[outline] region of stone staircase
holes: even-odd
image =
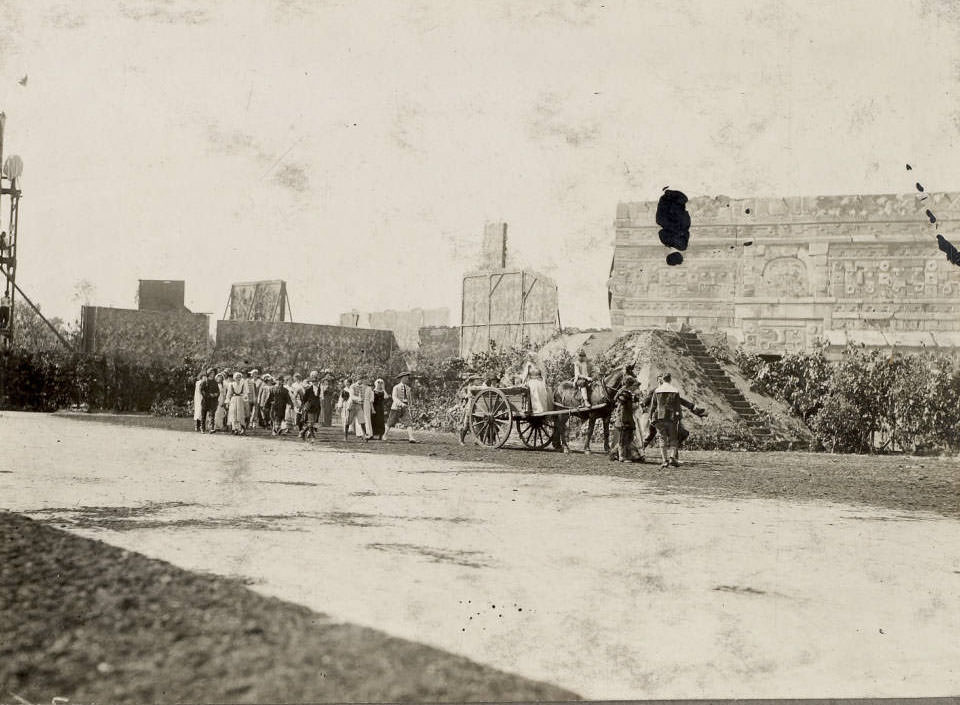
[[[769,427],[762,421],[756,410],[742,394],[714,357],[709,352],[699,336],[694,331],[682,331],[677,334],[691,355],[696,361],[706,376],[712,388],[723,397],[738,415],[741,420],[757,438],[772,438],[773,434]]]

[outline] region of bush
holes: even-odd
[[[869,452],[892,449],[915,451],[922,448],[955,451],[960,447],[960,373],[953,358],[930,353],[892,354],[859,346],[847,346],[839,362],[828,362],[822,345],[812,352],[789,354],[774,362],[767,362],[755,355],[741,351],[735,353],[736,364],[757,391],[787,403],[796,416],[805,422],[824,446],[834,452]]]
[[[150,412],[153,416],[166,417],[188,418],[193,416],[193,403],[185,404],[172,399],[156,400],[151,406]]]
[[[13,348],[0,352],[0,408],[36,411],[48,411],[80,405],[102,410],[147,412],[157,400],[171,399],[183,404],[192,403],[195,375],[202,366],[198,362],[187,360],[175,365],[54,350],[31,351],[20,348]]]

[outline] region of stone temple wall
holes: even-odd
[[[765,199],[692,198],[686,205],[691,218],[690,240],[681,265],[667,265],[665,256],[672,251],[658,240],[657,202],[621,203],[617,209],[615,255],[608,287],[612,327],[616,332],[684,324],[702,332],[726,334],[730,342],[760,353],[780,354],[812,347],[819,338],[838,348],[851,341],[873,346],[918,349],[922,347],[960,348],[960,267],[950,264],[938,247],[937,232],[957,245],[960,240],[960,193],[917,194],[913,195],[842,196]],[[932,224],[927,209],[937,218]]]

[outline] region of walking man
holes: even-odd
[[[201,385],[201,430],[205,431],[208,415],[210,420],[210,433],[216,433],[216,413],[219,406],[220,393],[221,393],[220,385],[216,379],[217,370],[211,367],[207,371],[207,376]]]
[[[633,453],[635,430],[636,426],[634,417],[635,405],[638,400],[637,387],[637,380],[632,376],[626,376],[621,380],[622,384],[615,396],[614,421],[614,426],[619,435],[616,451],[617,458],[621,463],[635,460]]]
[[[411,405],[413,401],[413,388],[405,383],[405,379],[411,377],[411,372],[403,372],[397,376],[398,382],[393,388],[391,396],[392,400],[391,408],[383,437],[385,441],[390,431],[398,422],[403,421],[406,426],[408,434],[408,443],[414,443],[418,442],[414,439],[412,428],[412,422]]]
[[[321,401],[320,382],[317,371],[311,371],[308,379],[302,390],[301,399],[304,423],[299,433],[299,437],[305,440],[316,436],[316,428],[321,412]]]
[[[664,373],[662,377],[662,383],[654,390],[650,404],[650,419],[652,426],[656,429],[662,462],[661,469],[669,466],[678,467],[679,430],[681,415],[681,407],[686,407],[698,416],[705,416],[705,411],[697,407],[693,403],[682,398],[679,389],[672,384],[672,377],[670,373]]]

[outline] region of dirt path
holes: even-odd
[[[553,464],[542,467],[445,457],[446,445],[389,444],[397,453],[320,443],[315,445],[162,431],[27,414],[3,414],[0,452],[9,464],[0,475],[0,507],[194,571],[234,578],[259,593],[330,615],[330,620],[368,627],[591,698],[934,696],[960,691],[960,612],[960,522],[934,514],[815,501],[782,501],[720,492],[712,486],[677,491],[651,469],[615,466],[601,459],[505,451],[498,456]],[[679,473],[713,477],[697,453]]]
[[[523,449],[511,440],[511,447],[495,450],[469,444],[460,447],[452,434],[418,433],[421,444],[408,445],[401,431],[395,441],[363,443],[355,438],[345,443],[336,429],[322,429],[316,445],[362,453],[387,454],[408,457],[426,457],[476,463],[504,465],[523,473],[638,478],[662,490],[737,498],[759,497],[772,499],[830,501],[916,511],[930,511],[952,517],[960,517],[960,458],[893,456],[860,456],[789,452],[761,453],[709,451],[683,452],[684,466],[678,469],[660,470],[656,461],[657,449],[651,449],[647,465],[610,463],[601,452],[590,456]],[[134,427],[159,428],[192,433],[192,419],[95,414],[91,415],[69,415],[64,418]],[[255,442],[279,443],[283,442],[304,443],[295,437],[272,437],[268,432],[256,431],[250,437],[230,438],[240,444]],[[594,443],[595,449],[602,450],[602,444]]]

